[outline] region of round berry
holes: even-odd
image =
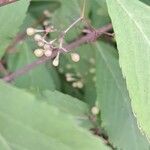
[[[44,53],[43,50],[44,49],[36,49],[34,52],[35,56],[38,57],[42,57]]]
[[[31,36],[35,34],[35,29],[33,28],[27,28],[26,32],[27,34],[27,35]]]
[[[36,41],[40,41],[42,38],[43,37],[39,34],[36,34],[34,37],[35,42]]]

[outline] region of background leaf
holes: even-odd
[[[28,90],[36,92],[40,92],[41,90],[45,90],[47,89],[52,90],[61,88],[60,87],[59,78],[57,73],[55,69],[51,64],[51,62],[50,61],[47,65],[43,64],[32,70],[26,74],[18,78],[14,81],[14,84],[19,87],[28,89]],[[11,72],[13,72],[18,69],[25,66],[27,64],[29,64],[36,60],[37,58],[34,56],[33,51],[35,48],[32,43],[28,40],[26,40],[18,46],[17,51],[16,53],[8,55],[8,67]],[[48,66],[50,67],[45,67]]]
[[[4,53],[6,48],[9,44],[12,39],[16,34],[19,30],[19,28],[21,25],[26,15],[26,12],[29,5],[29,1],[27,0],[21,0],[14,3],[4,6],[0,7],[0,39],[0,58],[2,57]],[[19,13],[19,17],[18,15]]]
[[[73,77],[77,78],[77,79],[82,81],[83,85],[83,88],[79,89],[82,94],[82,96],[81,98],[91,106],[95,103],[96,95],[95,80],[94,82],[95,74],[95,50],[92,45],[85,45],[80,47],[75,50],[74,51],[74,52],[79,54],[80,56],[80,61],[76,63],[73,61],[72,60],[70,55],[71,53],[66,54],[61,57],[60,62],[59,70],[63,70],[63,74],[65,75],[68,73],[72,73],[73,75]],[[71,84],[73,83],[72,81]]]
[[[3,137],[11,148],[11,149],[16,150],[26,149],[33,150],[47,150],[51,149],[56,150],[60,149],[63,150],[77,150],[75,149],[82,150],[89,150],[93,149],[98,150],[100,149],[105,150],[110,148],[105,146],[102,142],[92,135],[85,130],[81,128],[73,121],[72,117],[68,115],[58,111],[55,107],[48,105],[44,102],[37,101],[34,96],[21,90],[15,88],[5,84],[6,83],[0,82],[0,97],[4,97],[0,101],[0,132]],[[8,90],[10,91],[8,95]],[[17,99],[15,98],[17,94]],[[57,98],[57,94],[56,96],[55,98]]]
[[[100,42],[96,44],[97,52],[97,62],[96,60],[97,68],[97,95],[98,95],[97,99],[98,105],[101,111],[101,116],[102,126],[106,131],[109,136],[109,140],[117,149],[128,150],[148,150],[150,145],[147,140],[140,132],[137,125],[136,120],[132,112],[130,101],[130,100],[124,79],[123,79],[119,65],[117,50],[113,48],[113,47],[105,43],[101,42]]]
[[[108,8],[110,16],[111,17],[116,36],[117,44],[119,51],[120,66],[121,66],[123,74],[126,80],[131,100],[132,106],[138,122],[141,127],[146,133],[150,138],[150,124],[149,120],[150,112],[150,60],[150,32],[149,28],[150,24],[150,16],[145,14],[150,14],[150,7],[139,1],[135,0],[130,1],[126,0],[107,0]]]

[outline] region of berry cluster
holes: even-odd
[[[63,47],[64,37],[67,32],[78,22],[82,19],[80,18],[79,18],[64,31],[61,34],[58,38],[51,40],[47,39],[47,35],[53,32],[57,32],[57,30],[51,25],[50,24],[49,20],[44,20],[43,24],[45,28],[43,29],[36,29],[31,27],[27,28],[26,32],[28,36],[34,36],[34,39],[37,44],[39,48],[35,49],[34,52],[35,56],[40,57],[44,56],[49,57],[51,57],[52,54],[54,49],[58,49],[58,52],[56,56],[53,61],[53,65],[56,66],[60,65],[59,64],[59,58],[60,54],[59,49],[63,50],[63,51],[67,52],[68,51],[64,48]],[[75,53],[71,53],[71,58],[74,62],[78,62],[80,59],[80,58],[79,54]],[[50,17],[53,15],[48,11],[46,10],[43,12],[46,17]]]

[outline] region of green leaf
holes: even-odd
[[[14,3],[1,7],[0,8],[0,43],[3,43],[1,44],[0,45],[0,58],[2,57],[5,51],[5,50],[9,44],[12,39],[16,34],[19,30],[19,28],[23,21],[26,15],[26,12],[29,5],[29,1],[27,0],[21,0]]]
[[[119,149],[126,150],[148,150],[149,148],[149,144],[146,138],[140,132],[137,125],[136,120],[132,112],[131,103],[130,105],[130,100],[124,79],[123,79],[121,71],[119,65],[117,50],[115,49],[111,46],[105,43],[101,42],[96,44],[97,50],[97,62],[96,60],[97,67],[97,92],[98,98],[97,96],[98,107],[99,105],[101,111],[101,115],[102,125],[106,131],[109,137],[110,142],[116,147]]]
[[[30,94],[11,86],[1,82],[0,85],[0,97],[4,97],[0,101],[0,133],[7,143],[8,146],[13,150],[20,150],[24,149],[33,150],[59,150],[57,149],[66,150],[89,150],[93,149],[98,150],[100,149],[105,150],[110,149],[104,145],[100,140],[89,133],[85,130],[81,128],[73,121],[72,117],[68,115],[61,112],[61,114],[55,107],[51,106],[44,102],[37,101],[34,96]],[[57,99],[57,94],[55,98]],[[9,95],[8,93],[9,90]]]
[[[127,83],[127,86],[131,100],[132,106],[138,122],[144,132],[150,137],[150,124],[149,120],[150,112],[150,60],[150,29],[149,31],[150,23],[150,16],[145,14],[150,14],[150,7],[139,1],[135,0],[130,1],[126,0],[107,0],[108,7],[111,18],[116,36],[117,44],[119,51],[119,56],[120,64],[122,71]]]
[[[110,21],[110,19],[107,8],[106,0],[93,0],[91,6],[91,21],[92,19],[91,23],[95,28],[99,28],[109,23]]]
[[[32,91],[37,92],[41,92],[39,91],[48,89],[50,90],[59,89],[60,87],[59,79],[55,69],[53,67],[49,62],[47,65],[48,66],[49,64],[49,67],[48,67],[44,64],[38,66],[26,74],[22,76],[17,78],[14,82],[15,85],[22,88],[25,88]],[[8,69],[12,72],[24,67],[24,66],[33,62],[38,59],[34,56],[33,51],[36,48],[32,48],[34,47],[32,41],[26,40],[17,47],[17,53],[12,54],[8,55]]]
[[[89,129],[93,128],[93,124],[92,123],[89,119],[90,112],[88,111],[90,110],[88,105],[84,102],[75,98],[71,97],[70,95],[64,94],[60,92],[56,91],[44,91],[42,94],[42,99],[46,101],[49,105],[57,107],[58,109],[60,109],[58,110],[71,115],[80,125],[81,126],[85,128]]]

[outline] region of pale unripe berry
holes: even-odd
[[[81,59],[80,58],[79,54],[75,53],[72,53],[71,56],[72,61],[77,62]]]
[[[99,109],[99,108],[95,106],[93,107],[92,107],[91,111],[93,115],[98,115],[100,110]]]
[[[43,14],[47,17],[51,17],[52,15],[48,10],[44,10]]]
[[[53,62],[53,64],[56,68],[59,64],[59,60],[58,59],[54,59]]]
[[[44,53],[44,54],[46,57],[50,57],[52,55],[52,51],[50,50],[46,50]]]
[[[56,68],[59,64],[59,57],[60,53],[59,52],[53,61],[53,64]]]
[[[26,32],[27,34],[27,35],[31,36],[35,34],[35,29],[33,28],[27,28]]]
[[[44,53],[43,50],[44,49],[36,49],[34,52],[35,56],[38,57],[42,57]]]
[[[34,40],[37,41],[38,41],[42,40],[42,36],[40,34],[36,34],[34,37]]]
[[[44,42],[40,41],[37,43],[39,47],[43,47],[44,46]]]
[[[48,26],[49,25],[49,21],[47,20],[46,19],[43,23],[44,26]]]
[[[77,82],[73,82],[72,85],[74,88],[77,88]]]
[[[44,46],[45,51],[46,50],[50,50],[51,49],[50,45],[46,44]]]
[[[75,81],[76,80],[72,77],[66,77],[66,80],[69,82]]]
[[[81,89],[81,87],[82,89],[84,85],[83,84],[83,83],[80,81],[77,82],[77,87]]]

